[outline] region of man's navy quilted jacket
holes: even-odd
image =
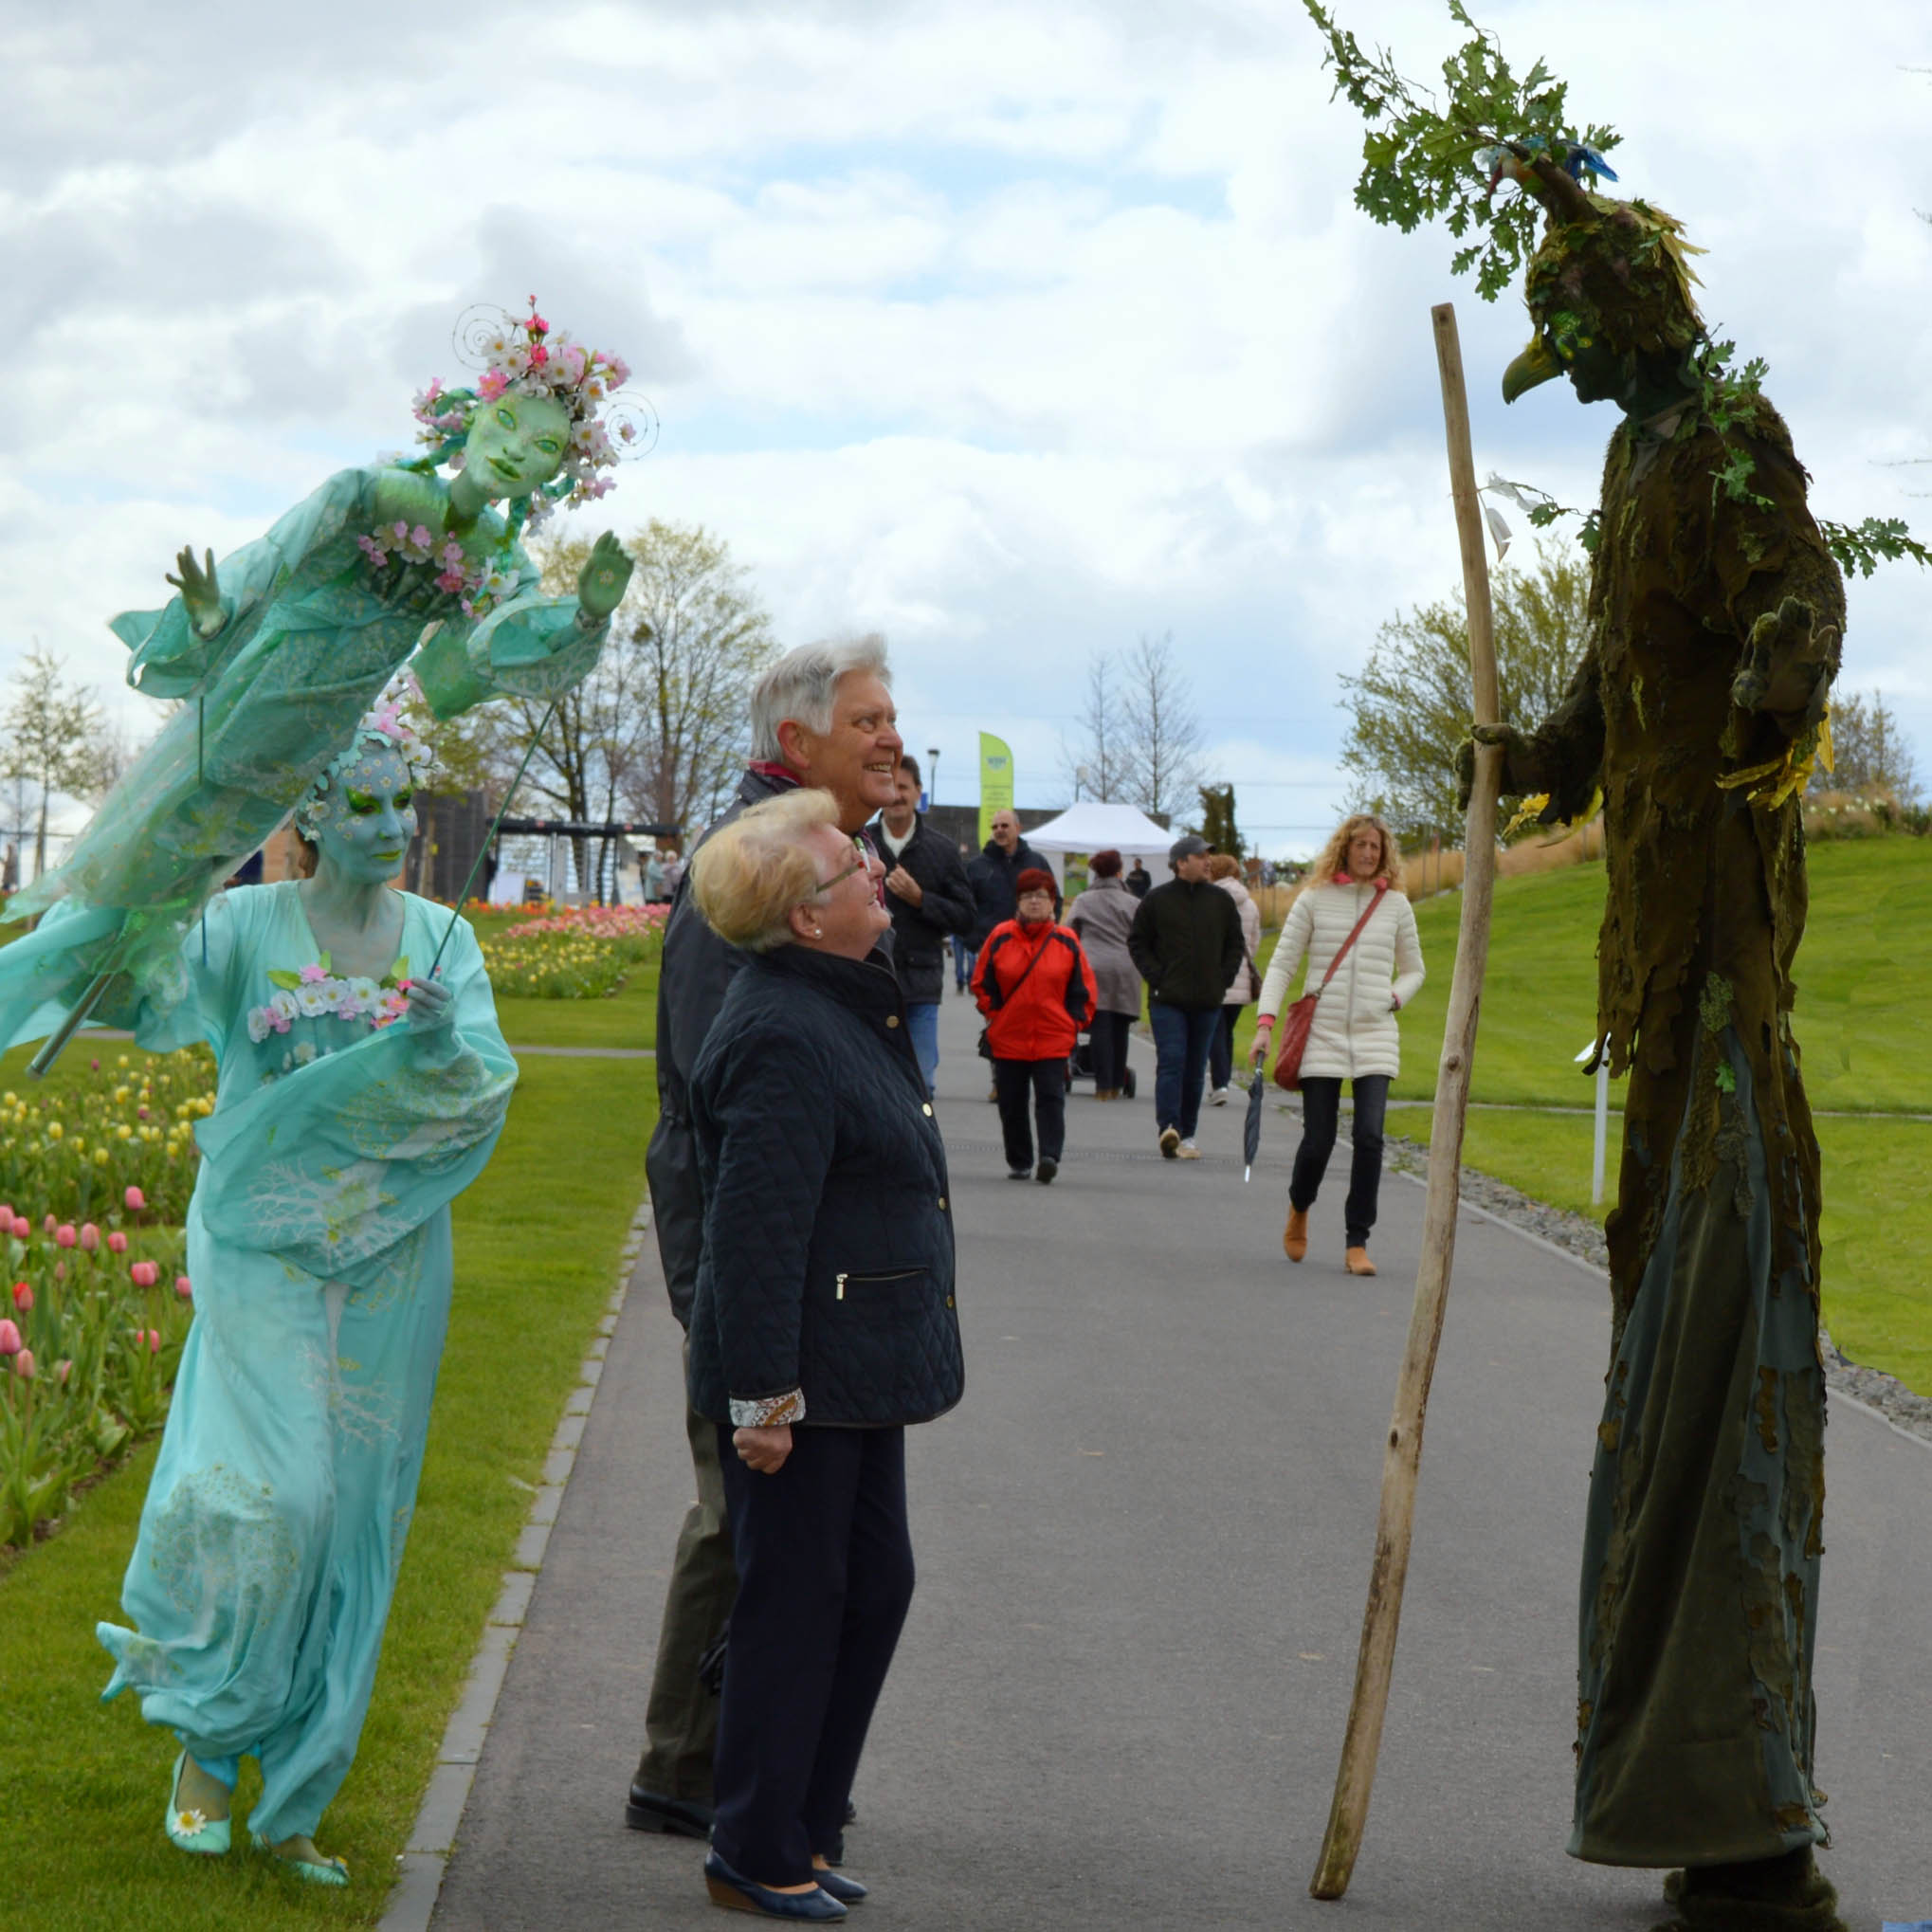
[[[806,1425],[890,1427],[929,1419],[953,1407],[963,1390],[963,1360],[955,1303],[955,1252],[944,1148],[906,1026],[901,989],[882,954],[861,963],[789,945],[748,959],[732,983],[693,1068],[690,1100],[705,1210],[705,1232],[690,1327],[689,1388],[693,1410],[719,1422],[729,1420],[731,1399],[753,1401],[803,1389]]]

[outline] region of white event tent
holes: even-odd
[[[1084,801],[1024,834],[1025,841],[1048,861],[1060,884],[1064,887],[1066,853],[1087,854],[1110,848],[1121,853],[1124,871],[1139,857],[1157,882],[1167,877],[1167,853],[1179,833],[1164,829],[1136,807],[1121,803]]]

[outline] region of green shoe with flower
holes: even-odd
[[[206,1788],[212,1785],[226,1801],[227,1791],[197,1765],[193,1766],[195,1788],[185,1800],[182,1792],[184,1774],[191,1763],[185,1749],[178,1755],[171,1781],[171,1794],[164,1824],[169,1841],[184,1851],[204,1855],[224,1855],[230,1850],[231,1823],[225,1811],[219,1817],[210,1815],[209,1807],[215,1801]]]
[[[305,1883],[335,1886],[347,1886],[350,1882],[349,1868],[342,1858],[322,1855],[309,1836],[296,1836],[272,1844],[259,1833],[254,1833],[254,1844]]]

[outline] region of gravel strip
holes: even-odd
[[[1608,1255],[1602,1228],[1587,1216],[1552,1207],[1491,1177],[1464,1167],[1460,1183],[1463,1198],[1516,1227],[1569,1251],[1608,1275]],[[1901,1430],[1932,1442],[1932,1401],[1917,1394],[1888,1374],[1850,1361],[1834,1344],[1821,1323],[1820,1336],[1830,1387],[1875,1410]],[[1388,1164],[1398,1171],[1420,1176],[1427,1175],[1428,1146],[1393,1135],[1384,1141]]]

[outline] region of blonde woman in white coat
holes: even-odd
[[[1400,1066],[1396,1014],[1420,990],[1425,975],[1413,910],[1401,889],[1401,855],[1386,826],[1371,814],[1355,814],[1344,821],[1312,867],[1307,884],[1291,906],[1261,992],[1254,1061],[1267,1064],[1276,1017],[1305,955],[1308,991],[1321,991],[1302,1065],[1303,1136],[1294,1162],[1284,1249],[1298,1264],[1307,1251],[1307,1221],[1337,1138],[1341,1082],[1351,1082],[1354,1114],[1351,1180],[1345,1206],[1345,1271],[1358,1276],[1376,1273],[1366,1248],[1376,1216],[1387,1091]],[[1370,916],[1324,990],[1322,979],[1362,915]]]

